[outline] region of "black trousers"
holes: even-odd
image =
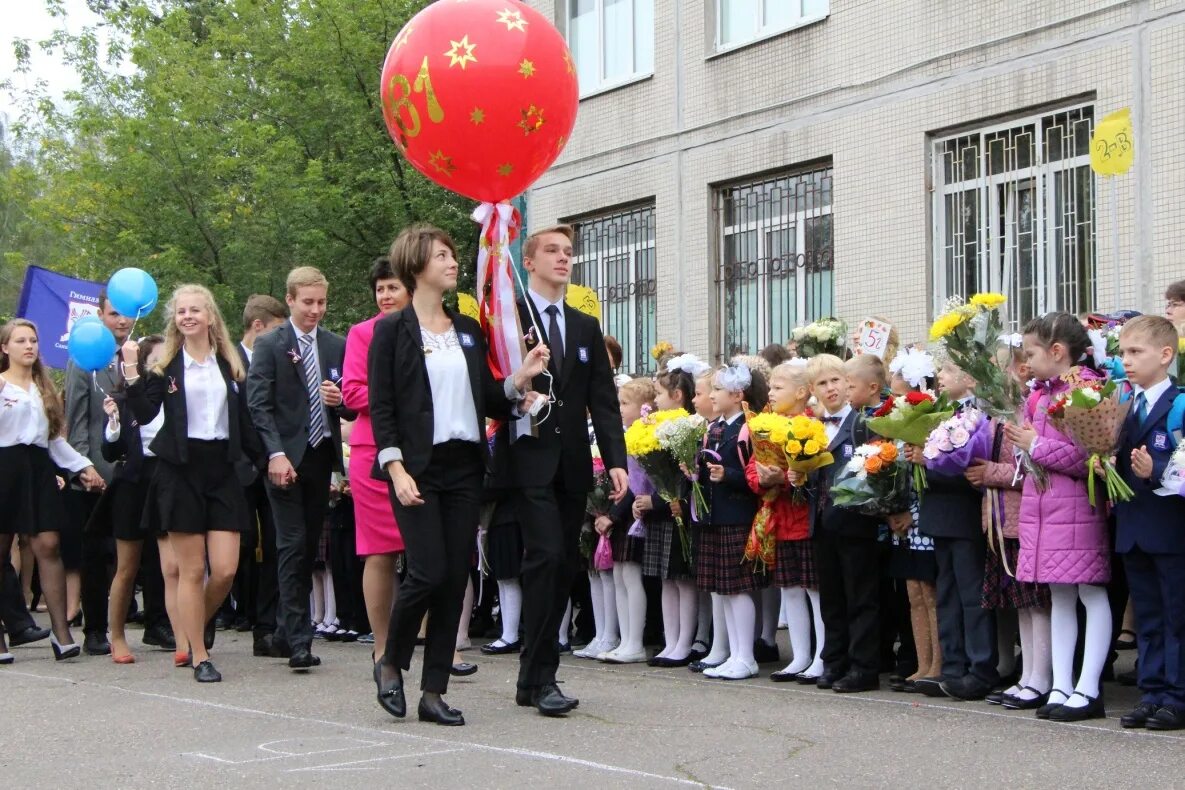
[[[23,595],[20,577],[11,563],[9,557],[6,555],[0,558],[0,622],[10,637],[37,625],[29,613]]]
[[[820,528],[814,537],[815,557],[819,581],[820,605],[825,634],[822,656],[827,673],[841,676],[849,671],[869,675],[879,674],[879,619],[880,615],[879,584],[880,574],[879,549],[875,534],[864,537],[843,536]]]
[[[994,613],[982,607],[982,595],[986,554],[986,541],[981,537],[977,539],[933,537],[937,568],[937,613],[939,638],[943,653],[943,678],[958,679],[970,674],[985,684],[994,685],[999,679],[997,669],[999,652]]]
[[[266,488],[262,477],[242,489],[247,504],[246,513],[247,519],[233,593],[237,604],[236,614],[247,617],[251,623],[256,637],[269,635],[275,632],[278,600],[276,530]]]
[[[481,448],[477,443],[453,441],[434,446],[428,467],[415,479],[424,504],[410,507],[403,506],[391,491],[393,509],[404,541],[407,572],[391,615],[386,653],[390,663],[402,670],[409,670],[418,631],[425,613],[428,620],[420,689],[426,692],[446,694],[466,585],[475,548],[485,468]]]
[[[99,494],[72,489],[68,491],[67,506],[68,515],[81,535],[81,605],[84,617],[84,634],[97,634],[105,640],[108,628],[108,600],[114,557],[112,537],[83,528],[99,500]]]
[[[514,493],[514,501],[524,543],[524,558],[522,568],[524,648],[520,654],[520,670],[517,684],[520,689],[530,689],[555,682],[559,661],[557,642],[558,629],[566,607],[579,560],[578,538],[586,506],[587,493],[556,486],[522,488]]]
[[[313,564],[328,508],[329,488],[335,456],[332,439],[325,439],[315,448],[308,448],[297,470],[297,481],[288,488],[275,487],[269,480],[265,483],[273,517],[275,533],[278,603],[275,633],[293,649],[310,647],[313,639],[310,605]]]

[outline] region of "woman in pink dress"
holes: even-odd
[[[394,517],[387,484],[372,478],[371,471],[377,452],[374,441],[369,410],[367,370],[368,354],[376,322],[389,314],[402,309],[409,303],[410,296],[392,271],[386,256],[374,260],[370,274],[370,281],[379,311],[377,316],[351,327],[347,339],[341,390],[345,405],[358,413],[349,442],[351,450],[348,470],[355,510],[357,554],[364,558],[363,591],[368,615],[374,634],[376,648],[386,644],[388,623],[397,593],[396,555],[404,550],[404,544]]]

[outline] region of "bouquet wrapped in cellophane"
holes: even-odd
[[[880,436],[916,446],[924,446],[930,435],[938,426],[954,415],[954,410],[944,395],[934,396],[926,392],[909,392],[903,397],[889,397],[867,422],[869,428]],[[914,487],[920,497],[927,486],[924,468],[921,464],[912,464]]]
[[[821,421],[805,415],[798,415],[790,419],[789,437],[784,448],[788,468],[806,477],[815,470],[834,463],[834,457],[828,450],[828,441],[824,425]],[[805,497],[805,479],[799,481],[793,496],[795,502],[801,502]]]
[[[693,469],[696,465],[703,441],[708,429],[708,421],[697,414],[689,414],[681,408],[673,411],[683,413],[657,425],[656,436],[661,447],[672,455],[680,469]],[[707,518],[708,509],[699,480],[694,477],[691,481],[692,495],[692,504],[698,517]]]
[[[989,418],[986,413],[976,408],[968,408],[956,414],[938,426],[930,435],[923,449],[926,469],[950,476],[961,476],[974,461],[979,459],[991,460],[992,433]]]
[[[754,459],[762,466],[784,470],[788,468],[785,446],[789,438],[791,421],[789,417],[770,412],[755,414],[749,411],[746,406],[747,426]],[[779,495],[780,489],[769,489],[762,493],[760,505],[754,520],[745,546],[744,559],[753,563],[759,571],[770,571],[776,562],[776,536],[770,524],[773,503]]]
[[[608,515],[612,504],[611,497],[613,485],[597,446],[593,444],[592,449],[593,485],[589,492],[586,507],[587,513],[594,518],[601,516]]]
[[[830,490],[831,501],[836,506],[854,510],[865,515],[879,516],[902,512],[909,510],[910,479],[904,463],[900,462],[896,445],[887,441],[873,441],[856,448]]]
[[[658,436],[658,428],[666,422],[687,416],[687,412],[682,409],[644,412],[642,418],[634,422],[626,431],[625,438],[627,453],[634,458],[658,496],[668,503],[675,502],[680,498],[682,482],[685,478],[677,460],[669,451],[663,448]],[[691,546],[685,520],[680,514],[673,518],[679,531],[683,556],[689,563],[691,559]],[[631,475],[631,489],[634,481]]]
[[[975,396],[989,415],[1004,420],[1013,420],[1025,397],[1023,385],[996,363],[996,351],[1004,330],[1000,311],[1007,298],[997,293],[976,293],[967,304],[952,304],[950,309],[933,322],[930,332],[931,341],[940,341],[951,361],[976,382]]]
[[[1113,502],[1129,501],[1135,494],[1109,460],[1118,449],[1120,436],[1131,402],[1120,402],[1118,388],[1114,381],[1088,381],[1061,394],[1048,408],[1048,413],[1057,428],[1067,435],[1073,442],[1088,453],[1087,466],[1088,499],[1092,507],[1096,506],[1095,468],[1102,468],[1107,498]]]

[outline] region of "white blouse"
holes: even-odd
[[[10,447],[20,445],[32,445],[48,449],[50,457],[57,466],[73,473],[78,473],[93,465],[91,461],[77,452],[62,436],[49,438],[49,424],[41,394],[35,383],[28,391],[6,379],[0,394],[0,447]]]
[[[141,442],[144,456],[149,457],[156,457],[150,449],[150,444],[163,426],[164,420],[164,412],[163,408],[158,411],[156,416],[146,425],[140,427]],[[105,437],[107,441],[112,443],[118,440],[121,434],[122,425],[116,425],[113,429],[109,420],[105,427]]]
[[[433,433],[433,444],[437,445],[454,440],[477,442],[481,440],[481,433],[477,418],[466,358],[455,328],[450,328],[445,334],[437,335],[421,327],[425,361],[432,393],[434,418]]]
[[[211,353],[201,364],[182,349],[185,377],[184,385],[188,422],[187,438],[199,440],[225,440],[229,438],[229,427],[227,389],[215,354]]]

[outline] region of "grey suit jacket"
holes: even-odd
[[[308,447],[309,437],[309,400],[303,364],[299,362],[299,342],[289,320],[256,339],[247,378],[247,396],[251,416],[268,458],[277,453],[284,453],[293,467],[299,466]],[[322,381],[328,379],[340,383],[344,361],[345,339],[321,326],[317,331],[317,353]],[[353,419],[357,414],[343,406],[326,410],[335,456],[335,470],[344,472],[339,419]]]
[[[117,355],[108,367],[97,372],[94,378],[102,391],[96,388],[91,374],[76,366],[72,359],[68,364],[66,376],[65,403],[67,426],[67,440],[74,449],[91,460],[97,470],[109,485],[113,480],[114,464],[106,460],[102,454],[103,435],[107,417],[103,409],[104,392],[113,393],[120,380]]]

